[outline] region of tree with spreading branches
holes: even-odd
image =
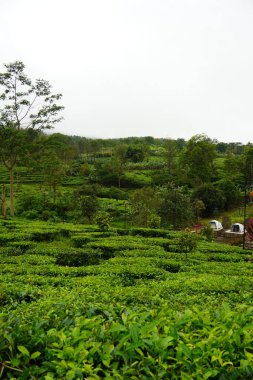
[[[10,184],[10,215],[14,217],[14,177],[15,169],[19,159],[24,156],[29,151],[29,147],[40,131],[53,128],[54,124],[62,120],[58,113],[65,107],[58,104],[62,96],[61,94],[51,94],[51,84],[47,80],[39,79],[33,81],[24,73],[25,65],[19,60],[9,64],[5,64],[6,71],[0,74],[0,157],[2,162],[9,172]]]

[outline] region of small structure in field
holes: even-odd
[[[225,236],[229,237],[229,235],[238,236],[243,236],[244,234],[244,225],[240,223],[234,223],[232,224],[230,229],[225,231]]]
[[[240,223],[233,223],[230,228],[230,229],[225,231],[224,236],[224,243],[226,243],[234,245],[242,245],[244,236],[244,225]]]
[[[209,226],[215,231],[218,231],[223,230],[223,226],[222,225],[219,221],[215,220],[213,220],[209,222]]]

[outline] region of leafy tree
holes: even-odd
[[[179,139],[175,140],[176,142],[177,149],[180,151],[185,147],[186,143],[185,139],[181,138],[177,138]]]
[[[205,205],[203,201],[199,199],[196,199],[193,204],[193,210],[195,215],[196,221],[198,221],[200,217],[202,214],[202,213],[205,209]]]
[[[64,108],[57,103],[61,98],[61,94],[51,95],[51,87],[48,81],[38,79],[33,83],[31,79],[27,77],[24,71],[25,67],[21,61],[16,62],[5,65],[6,71],[0,74],[0,132],[0,155],[3,163],[9,172],[10,178],[10,215],[14,216],[14,171],[20,155],[24,154],[29,147],[30,140],[36,131],[52,128],[54,125],[62,119],[57,114]]]
[[[166,169],[170,177],[172,176],[172,175],[175,171],[177,165],[176,160],[178,155],[178,151],[176,141],[171,139],[166,139],[163,145],[165,151],[164,152],[165,163]]]
[[[156,229],[160,227],[161,223],[161,217],[159,215],[155,214],[151,214],[148,219],[147,227]]]
[[[244,155],[244,170],[245,180],[245,184],[250,185],[252,185],[253,183],[253,144],[252,146],[251,144],[246,147]]]
[[[23,189],[21,193],[19,195],[17,199],[17,212],[19,215],[23,215],[25,216],[31,212],[34,212],[35,217],[39,217],[39,215],[41,215],[44,210],[49,210],[50,208],[50,200],[47,193],[43,192],[40,192],[34,189]]]
[[[244,169],[245,165],[244,162],[244,158],[243,156],[235,155],[234,153],[228,152],[225,157],[224,160],[223,175],[220,180],[222,180],[228,181],[226,180],[232,181],[235,185],[240,186],[244,186],[245,178]]]
[[[45,139],[44,144],[47,149],[55,152],[60,159],[66,163],[70,161],[75,157],[77,156],[77,151],[75,150],[75,146],[70,136],[67,136],[59,133],[55,133],[48,136],[45,136]]]
[[[209,242],[213,241],[214,235],[214,230],[208,225],[204,226],[204,227],[201,232],[201,235]]]
[[[181,187],[174,187],[173,185],[169,185],[161,189],[161,195],[162,199],[159,210],[159,214],[161,217],[161,222],[164,227],[171,226],[171,225],[175,228],[185,227],[192,223],[193,219],[193,215],[192,206],[189,194]]]
[[[148,147],[147,149],[147,145],[141,144],[143,145],[137,144],[139,145],[131,145],[127,147],[126,156],[127,159],[135,163],[140,162],[141,162],[144,160]]]
[[[44,183],[49,186],[53,194],[53,201],[55,204],[57,192],[57,188],[62,182],[65,176],[68,166],[64,164],[63,163],[57,156],[55,152],[49,151],[48,150],[48,155],[44,155],[40,161],[41,173],[42,174],[44,179]]]
[[[98,211],[96,218],[96,222],[98,226],[101,231],[108,231],[110,227],[110,222],[111,224],[112,219],[109,213],[108,213],[104,211],[100,211],[99,213]]]
[[[161,169],[157,170],[152,173],[152,181],[154,185],[161,186],[165,186],[169,183],[175,182],[176,183],[180,183],[183,177],[182,168],[178,164],[178,150],[177,145],[175,140],[169,139],[163,140],[163,150],[161,154],[164,161]]]
[[[105,185],[118,185],[119,189],[121,186],[121,181],[124,174],[125,168],[127,163],[127,159],[126,155],[127,147],[126,145],[118,145],[115,150],[113,157],[108,161],[101,163],[97,163],[95,167],[95,173],[91,173],[91,179],[100,182]]]
[[[178,238],[177,244],[178,248],[180,251],[185,253],[187,258],[188,253],[192,252],[193,251],[197,248],[198,238],[198,236],[193,232],[187,229],[185,231],[181,232]]]
[[[116,173],[118,180],[118,186],[120,189],[121,185],[121,180],[124,173],[125,168],[127,163],[127,146],[123,144],[121,144],[115,148],[114,156],[112,159],[112,163],[111,161],[113,171]]]
[[[188,181],[191,185],[195,187],[207,182],[210,182],[213,176],[214,170],[214,159],[216,155],[215,145],[210,138],[205,135],[195,135],[187,142],[186,146],[182,152],[180,162],[182,166],[186,168]]]
[[[224,210],[229,210],[230,208],[238,206],[240,202],[240,191],[238,186],[232,180],[228,179],[222,179],[217,185],[217,189],[220,190],[224,199]]]
[[[110,185],[117,186],[119,178],[118,177],[119,172],[118,171],[118,165],[114,160],[111,160],[101,163],[100,162],[95,164],[95,168],[94,171],[91,171],[89,176],[89,180],[91,181],[98,182],[104,185]]]
[[[87,154],[88,158],[88,161],[91,163],[95,163],[96,161],[97,156],[99,151],[100,151],[101,147],[101,140],[94,139],[90,139],[85,141],[85,150]]]
[[[82,196],[97,196],[98,194],[101,190],[100,186],[96,184],[92,184],[86,183],[80,186],[74,191],[74,195],[75,199],[79,198]]]
[[[80,204],[81,214],[82,216],[87,218],[90,224],[91,224],[93,219],[97,212],[99,208],[99,203],[97,197],[93,195],[87,195],[85,196],[81,196],[80,199]]]
[[[147,227],[154,223],[154,218],[158,215],[157,212],[158,212],[161,200],[159,193],[155,189],[148,187],[140,189],[134,191],[130,198],[129,205],[130,203],[130,216],[132,223],[143,227]],[[156,226],[161,220],[156,219]]]
[[[224,208],[225,200],[224,196],[222,192],[218,187],[211,184],[206,183],[198,187],[194,190],[192,194],[192,198],[193,202],[198,199],[198,200],[202,200],[205,206],[205,208],[203,211],[203,216],[207,217],[214,216],[216,211],[222,211]]]

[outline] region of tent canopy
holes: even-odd
[[[243,224],[237,223],[233,223],[235,224],[232,224],[230,229],[232,233],[233,232],[238,233],[242,233],[244,232],[244,228]]]
[[[212,229],[217,230],[223,229],[223,228],[222,224],[218,221],[217,220],[213,220],[209,222],[209,225]]]

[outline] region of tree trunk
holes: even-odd
[[[5,220],[6,218],[6,201],[5,190],[5,186],[3,183],[2,190],[2,215]]]
[[[13,166],[10,170],[10,216],[13,217],[14,215],[14,170]]]

